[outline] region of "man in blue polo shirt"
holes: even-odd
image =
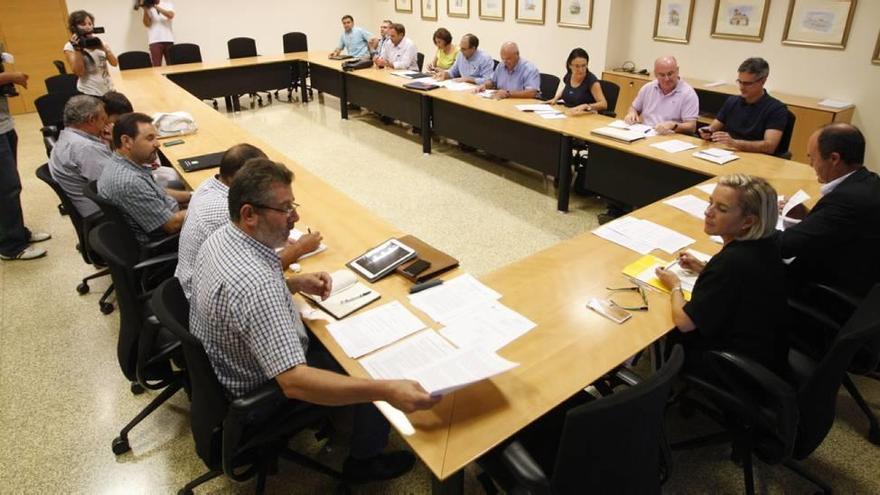
[[[538,98],[540,87],[540,74],[537,68],[530,62],[521,58],[517,44],[513,42],[505,42],[501,48],[501,62],[496,68],[491,78],[477,88],[479,92],[488,89],[496,89],[493,95],[494,99],[513,98]]]
[[[441,72],[437,77],[442,80],[451,79],[456,81],[467,82],[477,84],[482,84],[492,76],[494,68],[494,62],[490,55],[483,51],[478,49],[479,44],[479,40],[474,34],[466,34],[461,38],[460,45],[460,51],[453,65],[449,70]]]
[[[362,58],[369,57],[369,50],[368,43],[372,35],[368,32],[359,27],[355,27],[352,15],[344,15],[342,21],[344,31],[340,37],[338,44],[335,50],[331,53],[331,57],[338,56],[344,49],[348,55],[358,58]]]
[[[788,151],[778,149],[785,128],[788,122],[788,110],[783,103],[769,95],[764,88],[769,72],[769,64],[762,58],[754,57],[746,60],[739,66],[737,82],[741,95],[729,97],[711,124],[698,130],[701,137],[735,150],[762,153],[773,155]]]

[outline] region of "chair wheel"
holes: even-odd
[[[99,305],[101,313],[107,315],[113,312],[114,311],[114,307],[111,303],[103,302],[99,304]]]
[[[118,437],[113,440],[112,445],[112,450],[115,455],[120,455],[125,453],[131,450],[127,438]]]
[[[880,429],[871,427],[868,433],[868,439],[872,444],[880,446]]]
[[[89,285],[85,282],[81,282],[83,283],[78,284],[76,288],[76,291],[81,295],[83,295],[89,293],[90,289]]]
[[[61,216],[63,216],[67,215],[67,213],[66,209],[63,204],[58,204],[57,207]]]
[[[193,495],[193,493],[194,493],[192,489],[188,489],[184,488],[182,489],[181,489],[176,493],[179,495]]]
[[[143,394],[146,390],[140,384],[136,382],[132,382],[130,385],[130,389],[132,394],[137,395]]]

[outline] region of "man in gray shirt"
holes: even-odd
[[[94,96],[79,95],[71,98],[64,107],[64,127],[53,149],[49,161],[50,172],[53,178],[65,192],[83,218],[96,214],[100,211],[96,204],[84,196],[83,191],[85,185],[92,181],[98,180],[105,165],[111,157],[111,151],[101,137],[107,122],[107,115],[103,102]]]

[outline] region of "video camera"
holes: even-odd
[[[137,10],[142,7],[145,8],[149,8],[153,7],[157,4],[157,0],[135,0],[134,3],[134,10]]]
[[[93,36],[89,37],[85,36],[88,34],[101,34],[105,33],[105,29],[102,27],[94,27],[90,33],[84,32],[79,29],[78,28],[76,33],[78,37],[78,41],[74,46],[75,49],[81,50],[98,48],[102,46],[102,41],[98,38]]]
[[[15,87],[14,83],[10,83],[12,82],[0,86],[0,96],[8,97],[17,96],[19,95]],[[5,72],[5,56],[0,56],[0,73]],[[2,44],[0,44],[0,52],[3,52],[4,48]]]

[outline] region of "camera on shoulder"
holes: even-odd
[[[102,47],[102,42],[98,37],[92,36],[85,36],[88,34],[101,34],[105,33],[105,29],[102,27],[94,27],[92,31],[86,32],[78,28],[76,33],[78,37],[78,40],[74,47],[79,50],[86,49],[92,49]]]
[[[19,93],[18,93],[14,83],[11,82],[0,86],[0,96],[6,97],[19,96]],[[0,52],[2,52],[2,55],[0,55],[0,73],[3,73],[5,70],[5,62],[12,62],[12,57],[4,52],[5,48],[1,41],[0,43]],[[9,59],[6,59],[8,55]]]
[[[134,10],[138,10],[140,8],[150,8],[155,6],[158,2],[158,0],[134,0]]]

